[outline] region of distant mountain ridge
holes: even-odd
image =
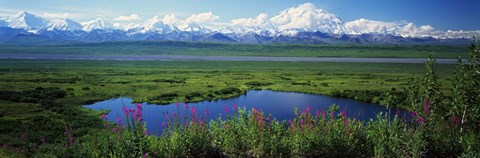
[[[234,43],[259,44],[276,44],[280,43],[293,44],[454,44],[467,42],[470,37],[466,38],[464,34],[480,34],[480,31],[460,32],[449,31],[441,33],[428,26],[417,27],[410,23],[387,23],[363,19],[345,23],[335,15],[308,5],[289,9],[274,17],[269,20],[262,14],[254,19],[241,19],[237,21],[232,21],[233,25],[215,29],[208,28],[196,23],[176,20],[175,15],[171,14],[164,17],[156,16],[148,20],[143,24],[138,24],[121,27],[115,26],[102,18],[80,23],[68,18],[48,20],[36,15],[23,11],[5,20],[0,20],[0,43],[11,44],[29,44],[83,42],[91,42],[159,40]],[[305,24],[291,17],[308,17],[309,22]],[[299,7],[302,11],[297,11]]]

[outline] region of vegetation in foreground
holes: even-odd
[[[119,118],[114,126],[105,121],[104,131],[92,138],[81,141],[76,141],[68,135],[69,130],[66,131],[67,139],[64,143],[68,148],[60,152],[55,156],[92,157],[102,156],[119,157],[268,157],[476,157],[480,156],[480,125],[478,112],[480,108],[478,100],[480,95],[480,74],[478,66],[478,59],[479,50],[476,45],[472,45],[472,53],[467,65],[460,60],[455,73],[452,102],[446,102],[439,88],[438,77],[435,70],[435,60],[431,58],[426,61],[426,72],[418,85],[413,78],[409,87],[407,100],[411,102],[414,110],[409,117],[396,115],[392,121],[388,116],[379,114],[376,120],[372,119],[365,123],[348,117],[347,111],[343,111],[337,116],[333,115],[339,108],[333,105],[329,111],[318,111],[314,113],[308,108],[300,112],[295,111],[296,117],[289,120],[279,121],[256,109],[246,110],[235,106],[225,108],[226,120],[205,121],[208,116],[208,110],[203,114],[192,107],[185,105],[185,109],[177,106],[178,113],[163,113],[168,121],[161,124],[167,128],[161,136],[150,136],[142,122],[142,105],[138,103],[135,109],[123,109],[127,118],[124,123]],[[396,100],[391,94],[387,107]],[[182,110],[191,110],[191,115],[181,114]],[[101,117],[106,120],[106,114]]]
[[[478,71],[477,64],[478,48],[473,48],[471,62],[476,64],[465,65],[459,64],[453,83],[451,98],[446,100],[442,94],[445,90],[440,85],[433,60],[427,61],[427,72],[422,80],[411,80],[410,89],[406,89],[406,100],[411,101],[415,114],[410,120],[401,116],[391,122],[380,115],[377,121],[371,121],[366,124],[356,122],[354,119],[347,119],[348,114],[344,113],[338,116],[328,116],[329,112],[320,112],[313,115],[307,108],[290,121],[278,121],[257,110],[233,109],[229,119],[206,122],[201,115],[188,117],[186,122],[174,121],[181,116],[170,116],[173,121],[164,124],[171,128],[160,137],[149,136],[141,122],[141,107],[126,110],[131,117],[126,125],[120,119],[116,125],[106,123],[102,128],[99,119],[87,116],[92,114],[77,106],[66,106],[62,104],[72,101],[71,95],[55,88],[39,88],[14,92],[26,97],[15,98],[20,95],[5,95],[9,100],[3,98],[2,105],[20,105],[15,102],[24,102],[23,106],[42,113],[34,117],[30,114],[23,116],[13,110],[2,110],[1,122],[14,126],[22,125],[25,127],[12,130],[11,126],[1,126],[14,139],[7,142],[17,142],[3,145],[0,149],[0,156],[55,156],[64,157],[91,156],[120,157],[145,156],[149,157],[178,156],[254,156],[263,157],[298,156],[302,157],[315,156],[333,156],[384,157],[401,155],[406,157],[415,156],[453,156],[476,157],[479,152],[477,119],[478,109]],[[392,107],[398,98],[392,93],[387,93],[385,106]],[[198,113],[193,107],[191,113]],[[39,124],[46,125],[39,128]],[[259,83],[250,83],[251,86]],[[42,98],[37,100],[30,98]]]

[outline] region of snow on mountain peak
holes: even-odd
[[[47,30],[63,30],[63,31],[67,30],[71,31],[76,30],[80,30],[84,27],[79,23],[74,21],[68,18],[64,18],[66,19],[55,19],[50,22],[47,28]]]
[[[389,34],[396,35],[404,37],[427,37],[438,32],[439,31],[429,25],[426,25],[418,27],[415,24],[404,21],[398,22],[388,22],[369,20],[361,18],[357,20],[345,23],[345,27],[348,31],[347,34],[365,34],[369,33],[380,34]]]
[[[8,26],[14,28],[20,28],[28,30],[36,30],[41,29],[47,26],[48,25],[48,21],[40,17],[24,11],[20,11],[15,15],[7,19]]]
[[[83,30],[89,32],[93,30],[106,30],[110,31],[116,29],[125,31],[128,35],[149,33],[148,35],[176,33],[186,33],[198,35],[207,35],[213,32],[228,34],[229,37],[242,36],[250,36],[254,34],[271,37],[288,36],[296,36],[300,32],[319,32],[327,34],[337,35],[384,34],[406,37],[420,38],[427,37],[431,37],[439,39],[456,38],[470,38],[474,35],[480,35],[480,30],[470,31],[441,31],[429,25],[418,26],[413,23],[406,21],[387,22],[371,20],[362,18],[357,20],[346,22],[342,21],[337,15],[318,8],[313,3],[306,3],[288,8],[271,17],[264,13],[260,13],[257,17],[233,19],[230,23],[214,22],[220,18],[211,11],[191,15],[184,19],[178,19],[175,14],[168,14],[164,16],[157,15],[147,20],[143,23],[133,23],[127,24],[123,22],[112,24],[108,23],[105,18],[100,18],[79,24],[79,23],[67,18],[63,19],[57,19],[60,18],[46,13],[43,15],[49,19],[53,17],[58,18],[51,21],[24,11],[19,12],[15,15],[6,19],[0,18],[0,27],[8,27],[24,29],[31,32],[35,32],[45,29],[48,31],[55,30],[73,31],[74,30]],[[116,21],[128,21],[129,17],[120,17],[112,19]],[[139,19],[139,15],[131,14],[132,19]],[[63,14],[68,17],[67,13]]]
[[[141,27],[141,32],[145,33],[146,32],[155,31],[153,32],[168,33],[173,32],[178,30],[178,29],[175,25],[178,19],[175,18],[177,17],[173,14],[168,14],[162,18],[158,15],[156,15],[152,18],[147,20]]]
[[[301,4],[295,7],[292,7],[280,12],[280,14],[271,18],[270,21],[277,26],[280,31],[288,30],[307,31],[320,31],[326,33],[337,34],[346,33],[345,29],[343,25],[343,21],[334,14],[328,12],[321,9],[317,9],[314,4],[308,3],[304,3],[306,4]]]
[[[113,25],[109,23],[103,18],[98,18],[95,20],[93,20],[86,22],[81,23],[82,27],[83,25],[83,30],[88,32],[93,30],[100,29],[109,30],[113,28]]]

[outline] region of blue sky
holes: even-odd
[[[313,3],[318,8],[326,10],[336,15],[345,21],[351,21],[362,18],[384,21],[400,21],[405,20],[420,25],[430,25],[438,29],[445,30],[480,30],[480,14],[478,14],[478,7],[480,7],[480,1],[476,0],[318,0],[314,1],[298,0],[240,0],[236,1],[228,0],[0,0],[0,16],[7,16],[12,15],[21,10],[28,11],[39,15],[52,14],[63,14],[67,13],[70,18],[79,21],[85,21],[93,19],[100,16],[111,19],[121,16],[126,16],[134,13],[139,15],[143,21],[156,15],[165,15],[170,13],[174,13],[180,18],[186,18],[191,15],[210,11],[219,17],[218,22],[228,22],[232,19],[254,17],[261,13],[266,13],[271,17],[288,8],[293,7],[306,2]]]

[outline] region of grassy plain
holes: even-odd
[[[39,54],[73,54],[96,55],[183,55],[210,56],[265,56],[308,57],[361,57],[370,58],[374,57],[381,58],[427,58],[430,53],[436,58],[455,58],[459,56],[464,58],[468,56],[468,48],[464,45],[444,45],[440,46],[436,45],[297,45],[282,44],[274,45],[257,45],[235,44],[207,43],[184,42],[164,41],[126,41],[124,42],[114,42],[68,45],[47,45],[37,46],[33,45],[27,46],[5,45],[0,45],[0,54],[8,53]]]
[[[201,99],[215,99],[237,95],[233,93],[215,93],[227,88],[238,88],[243,92],[249,89],[267,89],[281,91],[292,91],[317,94],[330,94],[337,91],[352,90],[360,90],[381,91],[393,88],[401,89],[412,75],[423,73],[423,64],[356,63],[332,63],[310,62],[248,62],[214,61],[65,61],[43,60],[0,60],[0,87],[4,90],[19,91],[33,89],[37,87],[57,87],[68,92],[68,98],[76,98],[73,100],[87,100],[106,99],[121,96],[133,97],[137,100],[161,103],[180,101],[197,101]],[[454,65],[439,65],[439,71],[442,80],[447,80],[447,74],[452,73]],[[200,94],[185,100],[185,96],[196,92]],[[176,94],[170,98],[165,94]],[[158,97],[164,94],[165,98]],[[83,101],[74,101],[80,103]]]
[[[2,149],[1,154],[12,155],[19,153],[24,156],[30,149],[24,147],[38,148],[33,144],[27,142],[39,142],[43,138],[49,138],[48,143],[60,143],[62,138],[54,139],[61,135],[67,126],[75,129],[75,136],[81,136],[94,131],[102,126],[97,113],[81,108],[84,104],[99,100],[122,96],[131,97],[138,101],[145,101],[157,103],[163,103],[179,101],[196,101],[204,99],[215,99],[234,96],[251,89],[268,89],[280,91],[293,91],[318,94],[335,95],[341,95],[371,102],[380,102],[385,91],[395,88],[401,90],[407,83],[409,76],[424,74],[424,64],[356,63],[300,62],[242,62],[220,61],[84,61],[62,60],[0,60],[0,84],[1,90],[0,112],[1,134],[0,141],[11,146]],[[442,83],[449,79],[455,65],[438,65],[438,72]],[[58,94],[59,98],[48,98],[54,94]],[[17,95],[24,99],[8,98]],[[443,89],[451,86],[444,84]],[[21,138],[24,133],[28,138]]]

